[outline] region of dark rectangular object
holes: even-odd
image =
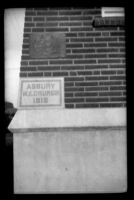
[[[48,33],[32,33],[30,39],[30,58],[56,58],[65,57],[65,38],[64,33],[52,33],[46,32]]]

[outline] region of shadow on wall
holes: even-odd
[[[6,132],[5,137],[6,146],[12,145],[12,137],[13,139],[12,134],[8,129],[8,126],[10,123],[17,110],[18,109],[14,108],[13,104],[9,102],[5,102],[5,126],[6,130],[5,134]]]
[[[5,159],[5,165],[4,169],[5,171],[6,185],[5,190],[6,188],[6,194],[11,195],[13,194],[13,134],[8,130],[8,126],[10,123],[17,110],[18,109],[14,108],[13,104],[9,102],[5,102],[5,111],[4,109],[5,114],[5,118],[4,122],[5,122],[4,126],[5,132],[4,130],[5,134],[5,155],[4,153]]]

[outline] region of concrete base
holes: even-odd
[[[111,129],[106,128],[94,129],[87,128],[84,130],[60,130],[48,132],[38,132],[16,133],[13,134],[14,146],[14,193],[77,193],[112,192],[125,192],[127,189],[126,144],[126,130],[117,128]]]

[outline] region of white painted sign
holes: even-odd
[[[102,17],[124,17],[125,13],[125,11],[123,7],[102,7],[101,12]]]
[[[64,79],[60,77],[61,78],[55,78],[51,77],[53,78],[28,78],[22,79],[20,80],[19,103],[18,107],[21,108],[41,108],[59,107],[63,108],[64,106]]]

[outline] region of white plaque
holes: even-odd
[[[24,78],[20,80],[19,97],[18,107],[22,109],[25,108],[48,108],[52,107],[52,108],[56,107],[63,108],[64,106],[64,78],[55,78],[51,77],[53,78]]]

